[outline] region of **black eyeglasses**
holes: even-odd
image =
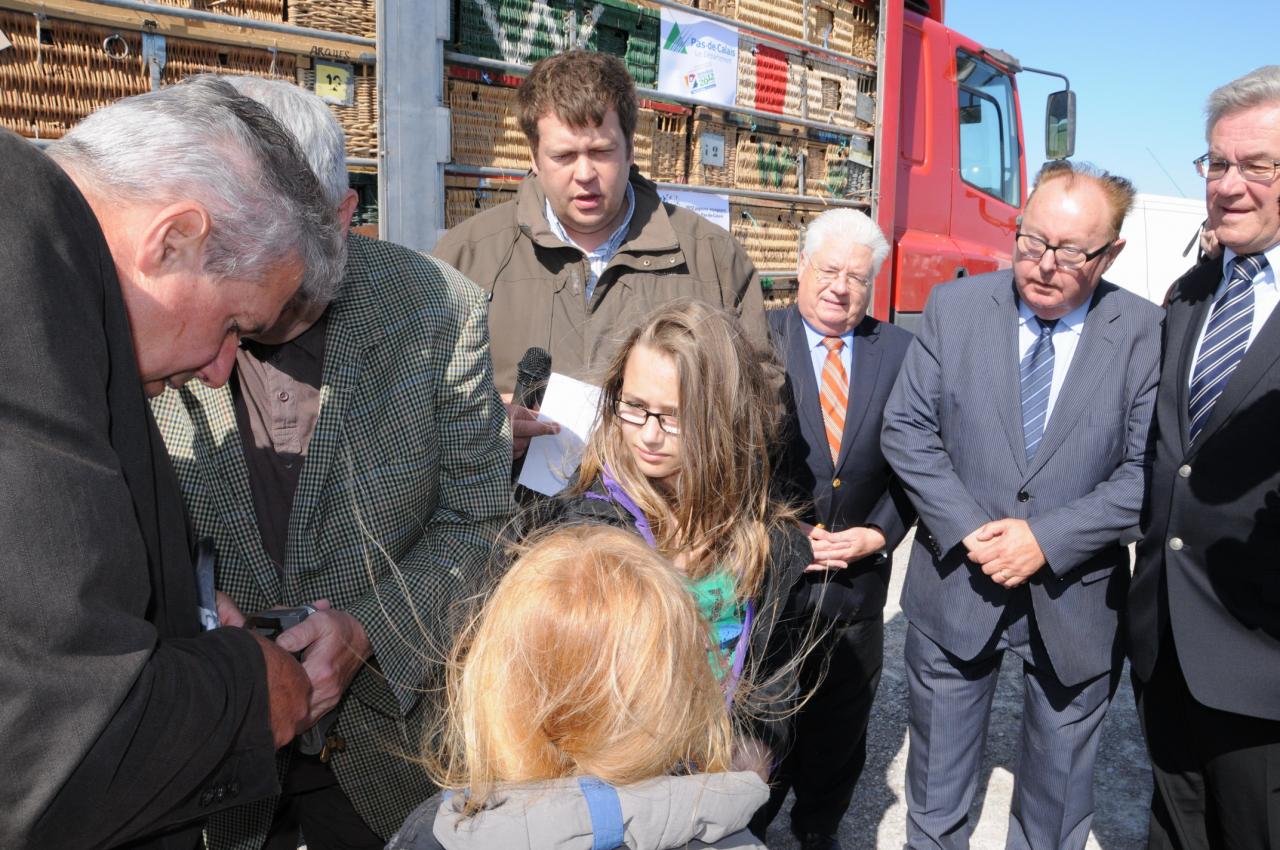
[[[1201,177],[1214,180],[1223,178],[1232,166],[1236,167],[1241,177],[1248,182],[1269,183],[1276,178],[1280,160],[1257,159],[1234,162],[1208,153],[1192,161]]]
[[[615,415],[624,422],[641,427],[645,426],[650,417],[656,418],[662,431],[671,435],[680,435],[680,428],[677,415],[673,413],[659,413],[648,410],[638,405],[623,401],[620,399],[615,402],[614,411]]]
[[[1016,235],[1016,244],[1021,255],[1030,260],[1039,261],[1047,251],[1053,252],[1055,262],[1061,269],[1076,269],[1102,254],[1114,244],[1114,240],[1091,252],[1074,246],[1051,245],[1039,237],[1018,231]]]

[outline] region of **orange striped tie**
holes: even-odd
[[[822,343],[829,350],[823,366],[821,377],[820,399],[828,442],[833,463],[837,461],[839,455],[848,401],[848,379],[839,354],[845,343],[840,337],[824,337]]]

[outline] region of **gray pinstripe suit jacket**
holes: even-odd
[[[1035,619],[1057,677],[1068,686],[1109,671],[1118,660],[1118,626],[1129,578],[1126,534],[1134,536],[1143,497],[1143,465],[1158,376],[1161,309],[1102,280],[1098,285],[1072,362],[1033,462],[1027,463],[1022,430],[1017,337],[1017,306],[1011,269],[952,282],[934,289],[886,410],[881,444],[919,514],[921,519],[903,591],[903,609],[911,623],[958,658],[974,658],[995,635],[1009,594],[967,559],[961,540],[989,520],[1009,517],[1027,519],[1048,561],[1029,583]]]
[[[404,757],[418,752],[430,701],[420,699],[422,682],[450,643],[447,612],[485,570],[497,530],[510,514],[510,438],[507,417],[493,386],[484,297],[476,287],[448,266],[399,246],[351,236],[345,280],[330,310],[323,367],[320,415],[300,477],[291,515],[283,580],[261,545],[230,391],[191,384],[153,400],[153,409],[178,473],[196,534],[216,538],[219,586],[246,612],[325,598],[360,619],[371,639],[378,668],[358,673],[341,703],[335,730],[347,743],[330,761],[342,787],[372,829],[388,837],[433,790],[421,768]],[[276,804],[271,800],[236,809],[210,822],[210,846],[260,848]]]

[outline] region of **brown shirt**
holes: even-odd
[[[238,429],[242,442],[257,522],[264,548],[278,568],[283,568],[293,499],[303,462],[318,419],[327,321],[327,310],[311,327],[290,342],[269,346],[245,339],[237,353],[232,390]]]

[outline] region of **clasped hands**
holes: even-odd
[[[1020,519],[1006,518],[987,522],[962,540],[963,544],[968,551],[968,558],[975,563],[997,584],[1010,589],[1022,584],[1046,564],[1046,559],[1028,523]]]
[[[884,550],[887,544],[884,534],[877,528],[864,526],[854,527],[838,532],[834,532],[804,523],[798,523],[812,544],[813,562],[806,567],[804,572],[814,572],[833,571],[847,568],[851,564],[876,552]]]
[[[318,610],[305,620],[280,634],[273,647],[288,653],[302,653],[301,671],[306,674],[304,683],[289,680],[297,679],[278,669],[283,662],[264,649],[268,664],[268,685],[272,692],[272,725],[278,747],[313,725],[336,706],[362,665],[372,654],[372,647],[365,629],[356,618],[346,612],[333,609],[328,600],[319,599],[310,604]],[[300,689],[310,691],[304,716],[297,721],[291,735],[277,729],[277,702],[285,703],[294,701]],[[243,627],[247,619],[229,597],[219,591],[217,595],[219,619],[224,626]]]

